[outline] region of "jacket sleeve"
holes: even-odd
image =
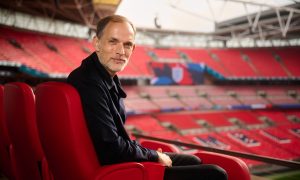
[[[103,86],[94,82],[87,82],[80,84],[75,84],[75,88],[78,90],[81,97],[83,108],[87,122],[88,128],[101,164],[111,164],[123,162],[138,161],[136,162],[145,161],[149,161],[158,162],[158,156],[156,151],[145,148],[141,146],[136,142],[126,138],[120,135],[120,131],[125,130],[123,125],[121,119],[113,119],[115,118],[111,111],[115,112],[110,103],[112,103],[109,97],[108,90]]]

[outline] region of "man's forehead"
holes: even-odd
[[[134,32],[133,34],[132,32],[121,29],[110,27],[112,28],[107,28],[105,32],[104,30],[104,36],[106,36],[106,38],[114,40],[122,41],[131,42],[133,43],[135,40]]]
[[[129,23],[125,21],[123,22],[109,22],[103,30],[104,32],[108,30],[111,31],[113,29],[114,31],[125,32],[123,33],[127,32],[132,33],[134,36],[135,34],[135,32],[133,28],[130,23]],[[118,28],[118,27],[122,26],[123,26],[122,28]],[[123,28],[126,26],[127,26],[127,28]],[[124,31],[127,30],[129,31]]]

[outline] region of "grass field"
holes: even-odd
[[[292,172],[287,172],[278,174],[274,174],[274,175],[267,176],[268,179],[273,180],[300,180],[300,171],[290,171]]]

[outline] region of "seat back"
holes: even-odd
[[[38,85],[35,91],[36,98],[37,118],[37,122],[42,145],[54,177],[55,180],[78,179],[88,179],[93,176],[95,172],[100,166],[86,125],[84,115],[82,109],[80,97],[75,88],[68,84],[57,82],[48,82]]]
[[[33,92],[30,86],[24,83],[19,82],[15,82],[6,84],[4,88],[4,102],[5,120],[8,130],[8,134],[11,140],[14,150],[15,159],[16,167],[16,173],[17,179],[25,179],[38,180],[43,179],[42,165],[45,161],[45,157],[43,153],[39,139],[36,122],[35,109],[35,101]]]
[[[9,138],[6,124],[4,118],[4,88],[1,84],[0,87],[0,172],[1,172],[10,179],[12,179],[13,174],[12,173],[12,168],[11,164],[9,148],[11,144],[11,142]]]
[[[204,164],[214,164],[218,165],[223,168],[227,172],[228,176],[228,180],[251,180],[250,173],[250,172],[245,162],[238,158],[232,156],[221,154],[216,153],[212,152],[202,151],[198,151],[198,152],[194,154],[200,158]]]

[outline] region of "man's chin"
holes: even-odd
[[[119,72],[123,71],[125,67],[121,67],[123,68],[118,68],[114,69],[114,72],[118,73]]]

